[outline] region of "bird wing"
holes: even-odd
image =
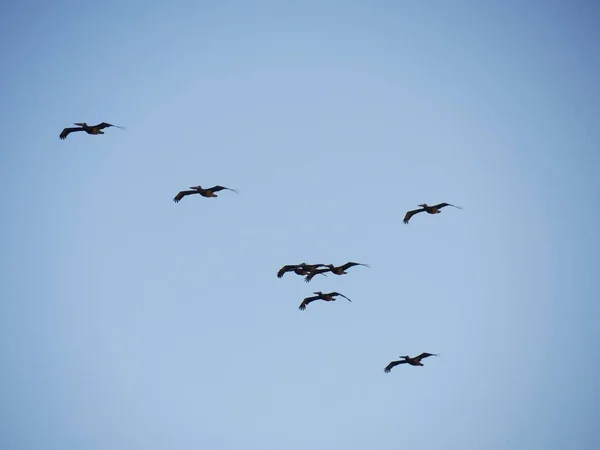
[[[317,295],[317,296],[308,297],[303,300],[299,307],[300,310],[305,310],[307,305],[312,302],[316,300],[321,298],[321,297]]]
[[[196,194],[199,192],[192,190],[188,190],[184,191],[180,191],[174,198],[173,201],[177,203],[184,197],[191,194]]]
[[[114,127],[122,129],[125,129],[125,127],[119,126],[114,125],[109,123],[103,122],[91,128],[95,128],[102,129],[110,127]]]
[[[419,209],[413,210],[407,212],[403,220],[404,223],[407,224],[409,223],[410,218],[414,215],[419,213],[425,211],[424,207]]]
[[[68,134],[72,132],[83,131],[83,128],[78,128],[73,127],[69,128],[64,128],[60,135],[59,134],[60,139],[65,140],[68,135]]]
[[[336,296],[340,296],[345,298],[349,301],[351,302],[351,299],[350,299],[344,295],[340,293],[336,292],[333,292],[328,295]]]
[[[319,274],[323,274],[326,272],[330,271],[332,269],[326,268],[328,269],[317,269],[312,271],[305,277],[305,281],[308,282],[310,282],[314,276],[318,275]]]
[[[302,264],[298,266],[300,266],[305,269],[311,271],[316,269],[320,267],[326,267],[326,264]]]
[[[205,190],[208,191],[217,192],[223,190],[228,190],[238,193],[238,191],[234,189],[229,188],[218,185]]]
[[[440,209],[447,206],[451,206],[456,208],[459,209],[463,209],[462,207],[454,205],[447,203],[441,203],[439,204],[434,206],[434,208]]]
[[[285,265],[278,271],[277,276],[278,278],[282,278],[285,273],[291,271],[295,270],[298,266],[294,265]]]
[[[351,267],[359,265],[369,267],[368,265],[360,263],[353,262],[349,262],[340,267],[340,268],[344,270],[344,271]]]
[[[420,360],[431,356],[438,356],[437,354],[433,354],[425,352],[419,355],[414,359],[416,359]]]
[[[397,366],[397,365],[406,363],[406,361],[404,360],[399,360],[397,361],[393,361],[388,364],[384,369],[384,370],[385,373],[389,373],[393,367]]]

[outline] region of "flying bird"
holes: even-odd
[[[238,193],[237,190],[217,185],[208,189],[204,189],[200,186],[189,187],[193,190],[189,190],[181,191],[174,197],[173,201],[177,203],[185,196],[195,194],[199,194],[204,197],[210,198],[211,197],[219,197],[214,193],[223,190],[229,190]]]
[[[426,204],[420,204],[420,209],[412,210],[407,212],[403,220],[404,224],[408,224],[411,217],[416,214],[423,212],[427,212],[429,214],[437,214],[441,213],[441,209],[447,206],[451,206],[458,209],[464,209],[461,207],[457,206],[447,203],[441,203],[433,206],[429,206]]]
[[[337,275],[342,275],[348,273],[345,271],[351,267],[361,265],[361,266],[370,267],[366,264],[359,263],[353,262],[349,262],[341,266],[337,267],[329,263],[324,269],[317,269],[308,274],[305,278],[305,282],[310,282],[315,275],[322,274],[326,272],[331,272]]]
[[[318,300],[323,300],[328,302],[336,300],[335,296],[340,296],[345,298],[351,302],[349,298],[337,292],[324,293],[320,291],[316,291],[318,292],[313,292],[315,296],[305,298],[302,302],[299,307],[300,310],[305,310],[307,305],[312,302]]]
[[[59,137],[63,140],[72,132],[84,131],[88,134],[93,135],[105,134],[102,130],[109,127],[114,127],[122,129],[125,129],[125,127],[113,125],[105,122],[103,122],[97,125],[90,126],[85,123],[73,123],[79,127],[66,128],[60,133]]]
[[[319,267],[325,267],[325,264],[317,264],[311,265],[304,263],[296,265],[285,265],[278,271],[277,276],[278,278],[282,278],[284,274],[288,272],[292,272],[292,271],[298,275],[303,276],[308,274]]]
[[[392,368],[400,364],[408,363],[409,365],[416,366],[423,366],[421,360],[428,357],[433,356],[438,356],[438,354],[433,354],[424,352],[424,353],[412,358],[408,356],[399,356],[404,359],[390,362],[384,369],[384,373],[389,373]]]

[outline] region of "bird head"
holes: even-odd
[[[322,295],[323,294],[322,291],[315,291],[317,292],[312,292],[317,295]]]
[[[83,127],[87,127],[88,126],[87,123],[83,122],[84,123],[74,123],[75,125]]]
[[[424,204],[417,205],[424,208],[425,208],[429,207],[428,206],[426,203]]]
[[[190,187],[190,189],[201,190],[202,188],[199,184],[198,186],[194,186]]]
[[[410,359],[411,358],[407,355],[405,356],[400,356],[400,358],[402,358],[406,360]]]

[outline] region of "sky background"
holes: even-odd
[[[108,2],[7,2],[0,17],[0,97],[2,106],[0,168],[2,219],[0,266],[0,448],[9,450],[334,449],[590,450],[600,448],[596,429],[600,419],[600,299],[597,292],[600,213],[600,51],[600,5],[590,1],[222,1]],[[277,280],[280,266],[302,263],[367,263],[343,276],[316,277],[309,285],[293,273]],[[60,130],[80,121],[121,125],[98,137],[76,132],[61,142]],[[447,208],[439,215],[415,215],[408,226],[401,223],[405,212],[423,202],[460,204],[465,210]],[[232,187],[214,200],[191,195],[175,205],[172,199],[178,191],[195,185]],[[441,354],[424,361],[425,367],[398,366],[386,375],[382,369],[400,355],[416,355],[424,351]],[[315,302],[299,312],[300,301],[317,290],[342,292],[354,301]]]

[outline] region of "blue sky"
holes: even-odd
[[[13,450],[128,449],[433,449],[597,449],[600,364],[597,291],[600,209],[598,6],[590,2],[373,2],[307,1],[297,2],[105,2],[101,5],[70,2],[12,4],[0,18],[1,83],[3,144],[0,159],[2,222],[0,268],[0,448]],[[353,260],[372,266],[352,268],[346,276],[319,277],[307,285],[296,275],[274,276],[281,265],[304,262],[341,264]],[[171,199],[180,190],[197,184],[236,187],[239,195],[224,190],[217,200],[191,196],[176,205]],[[78,121],[124,125],[99,137],[77,133],[59,141],[60,130]],[[385,375],[382,368],[400,355],[425,352],[441,353],[420,368],[400,366]],[[422,203],[448,202],[464,206],[463,211],[447,208],[438,216],[418,215],[404,226],[404,213]],[[315,290],[342,292],[354,301],[314,302],[302,313],[297,305]]]

